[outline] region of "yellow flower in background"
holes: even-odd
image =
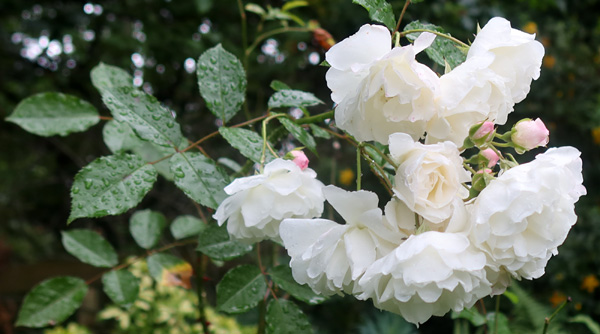
[[[597,277],[593,274],[588,274],[590,275],[585,276],[582,283],[580,287],[582,290],[586,290],[589,293],[593,293],[593,292],[600,284]]]
[[[574,305],[575,310],[580,311],[581,311],[582,307],[582,304],[579,302]]]
[[[556,307],[568,299],[567,298],[562,292],[558,291],[554,291],[554,292],[550,299],[549,300],[553,306],[554,307]]]
[[[555,66],[556,62],[556,58],[555,57],[551,55],[548,55],[543,58],[543,66],[546,68],[551,69]]]
[[[595,144],[596,144],[600,145],[600,127],[595,127],[597,128],[592,129],[592,136]]]
[[[531,21],[524,26],[522,30],[530,34],[537,34],[538,32],[538,27],[536,23]]]
[[[349,168],[348,168],[341,170],[339,176],[339,182],[343,185],[348,186],[352,184],[352,183],[355,179],[355,174],[353,170]]]

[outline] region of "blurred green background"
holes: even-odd
[[[5,119],[21,100],[39,92],[56,91],[75,95],[94,104],[103,115],[109,116],[89,78],[89,71],[100,62],[118,66],[133,74],[136,85],[153,94],[176,113],[185,135],[191,140],[196,140],[216,129],[216,119],[206,108],[198,92],[194,62],[202,52],[219,43],[243,59],[240,13],[237,0],[193,0],[182,1],[166,0],[58,1],[1,0],[0,7],[0,116]],[[556,258],[550,260],[546,275],[536,281],[519,284],[541,304],[551,309],[571,295],[572,301],[563,312],[567,315],[586,314],[600,322],[600,259],[597,255],[600,233],[600,0],[443,1],[426,0],[409,6],[403,25],[417,19],[439,25],[463,41],[472,40],[478,23],[483,26],[492,16],[503,16],[512,22],[513,27],[535,34],[546,48],[541,77],[533,83],[528,97],[516,106],[509,124],[525,117],[543,119],[551,131],[550,146],[572,145],[581,150],[584,163],[584,183],[589,193],[577,205],[579,219]],[[99,156],[111,154],[102,141],[102,123],[84,133],[46,138],[31,135],[12,123],[0,122],[0,271],[0,333],[38,333],[42,331],[11,328],[23,295],[36,283],[50,276],[73,275],[90,278],[97,270],[77,262],[62,249],[59,230],[65,229],[70,207],[69,188],[78,170]],[[274,36],[261,42],[248,58],[248,104],[251,115],[258,116],[265,112],[271,80],[280,80],[294,88],[312,92],[332,107],[324,77],[327,68],[318,65],[324,58],[324,49],[311,32],[294,32]],[[356,302],[352,299],[333,298],[330,302],[307,311],[319,333],[375,333],[373,322],[398,326],[398,320],[385,314],[373,313],[370,302]],[[338,41],[352,34],[369,19],[366,10],[348,0],[308,0],[308,5],[289,11],[304,21],[314,20]],[[352,187],[353,149],[329,139],[320,142],[325,153],[311,159],[323,182]],[[182,214],[196,214],[195,206],[175,187],[161,179],[139,207],[161,211],[170,219]],[[127,224],[129,213],[122,216],[79,220],[72,226],[92,228],[104,234],[123,255],[139,253],[129,235]],[[117,327],[117,322],[97,320],[97,313],[108,305],[107,298],[97,289],[95,295],[87,298],[83,308],[72,320],[91,327],[93,332],[105,333]],[[298,26],[293,20],[261,20],[258,15],[246,11],[250,43],[260,34],[283,25]],[[449,316],[429,322],[420,328],[421,333],[451,332],[453,326]],[[216,139],[204,148],[214,156],[232,155],[224,141]],[[381,192],[380,186],[373,177],[366,176],[365,188]],[[278,0],[257,2],[260,6],[278,8],[287,2]],[[405,1],[391,1],[397,17]],[[233,122],[245,120],[241,112]],[[315,113],[328,110],[324,107],[311,110]]]

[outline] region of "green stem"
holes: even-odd
[[[392,32],[392,36],[394,33],[399,31],[400,25],[402,21],[404,15],[410,3],[410,0],[406,0],[403,8],[400,15],[395,29],[393,33]]]
[[[567,303],[571,301],[571,297],[568,297],[552,314],[550,317],[546,317],[542,334],[546,334],[550,323],[559,312],[565,307]]]
[[[417,32],[428,32],[447,39],[452,41],[464,47],[469,47],[467,44],[449,35],[432,30],[426,29],[411,29],[409,30],[403,31],[401,34],[403,37],[409,34]]]
[[[147,251],[146,254],[134,257],[134,258],[126,262],[111,268],[101,273],[86,281],[86,284],[89,285],[102,277],[106,273],[113,271],[115,271],[126,268],[133,264],[150,256],[154,254],[162,252],[176,247],[183,246],[194,243],[197,243],[197,240],[193,239],[183,240],[184,241],[175,242],[153,250]]]
[[[361,177],[362,173],[361,162],[361,153],[362,143],[359,143],[359,144],[356,149],[356,165],[357,163],[356,169],[357,173],[356,177],[356,181],[357,191],[362,189],[361,188]]]
[[[501,295],[498,295],[496,298],[495,312],[494,317],[494,334],[498,334],[498,325],[499,315],[500,303]]]
[[[272,114],[264,119],[262,122],[262,127],[261,132],[262,134],[263,144],[260,163],[261,167],[261,172],[264,167],[265,162],[266,158],[266,149],[268,148],[272,154],[276,157],[278,156],[277,154],[268,143],[267,136],[267,123],[272,119],[283,116],[286,116],[286,114]]]
[[[240,14],[241,22],[241,26],[242,32],[241,30],[242,38],[242,44],[243,50],[246,50],[248,46],[247,33],[247,19],[244,7],[242,0],[237,0],[238,7]],[[243,65],[247,72],[247,70],[248,54],[244,53],[243,61]]]
[[[392,186],[391,182],[385,173],[382,167],[373,160],[362,146],[362,154],[365,159],[369,164],[369,166],[374,173],[388,192],[390,196],[393,196]],[[361,145],[357,145],[357,150]]]
[[[245,49],[245,56],[249,56],[252,52],[258,45],[261,42],[265,39],[274,35],[289,32],[309,32],[313,30],[311,28],[301,27],[283,27],[281,28],[275,29],[262,34],[258,36],[255,40],[249,47]]]
[[[206,260],[206,256],[200,253],[197,259],[196,274],[196,291],[198,299],[199,316],[199,320],[202,326],[204,334],[211,334],[208,321],[206,317],[205,307],[204,290],[204,280]]]
[[[334,110],[331,110],[326,112],[312,116],[308,117],[306,117],[295,120],[296,124],[312,124],[320,122],[326,119],[328,119],[333,118],[334,114]]]
[[[263,334],[265,333],[266,325],[266,300],[261,300],[259,303],[259,319],[258,323],[257,334]]]
[[[369,143],[365,143],[365,146],[367,146],[374,150],[386,160],[390,165],[394,167],[394,169],[398,169],[398,166],[395,161],[392,160],[388,155],[383,153],[379,148],[374,145]]]

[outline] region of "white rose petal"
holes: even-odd
[[[390,153],[392,157],[398,164],[395,179],[394,193],[412,210],[420,215],[425,219],[433,223],[440,223],[452,216],[457,199],[460,200],[468,195],[468,191],[461,184],[470,180],[469,173],[462,167],[462,159],[455,144],[449,142],[445,142],[432,145],[424,145],[418,142],[414,142],[409,135],[402,133],[397,133],[390,136]]]
[[[394,48],[372,47],[371,44],[385,41],[390,46],[391,38],[388,30],[379,26],[362,26],[358,33],[341,42],[328,51],[326,58],[334,61],[326,76],[328,86],[332,91],[332,98],[338,105],[335,112],[336,125],[361,141],[375,140],[387,144],[389,134],[397,132],[409,133],[416,139],[423,135],[426,123],[437,111],[435,95],[439,85],[439,78],[431,69],[415,60],[415,55],[430,44],[433,40],[430,34],[421,34],[415,43],[416,47],[412,45]]]
[[[571,147],[550,148],[546,153],[537,156],[534,161],[514,167],[491,182],[479,195],[473,204],[471,217],[474,227],[471,235],[475,245],[487,253],[491,259],[489,266],[496,271],[505,270],[517,279],[523,278],[530,279],[541,277],[550,256],[558,254],[557,247],[563,243],[571,227],[576,221],[577,217],[574,211],[574,203],[586,192],[582,182],[580,152]]]
[[[323,184],[316,179],[316,173],[311,169],[302,170],[292,161],[276,159],[265,166],[263,174],[240,178],[235,180],[225,188],[226,193],[230,196],[223,201],[214,215],[219,225],[223,225],[227,220],[227,230],[233,238],[250,243],[266,239],[280,241],[279,234],[279,223],[286,218],[309,218],[320,216],[323,210],[324,197],[322,192]]]
[[[364,291],[356,297],[364,300],[371,298],[376,307],[402,315],[407,321],[417,324],[425,322],[433,315],[441,316],[452,310],[458,311],[470,307],[479,299],[491,293],[491,284],[487,281],[485,268],[486,262],[485,255],[470,245],[468,238],[462,234],[446,233],[431,231],[410,237],[391,253],[371,265],[359,281],[359,290]]]
[[[307,284],[316,292],[326,295],[330,295],[343,292],[350,293],[355,290],[355,281],[359,279],[369,265],[390,252],[398,246],[406,235],[393,225],[384,221],[381,210],[377,207],[378,203],[377,197],[374,193],[366,191],[349,192],[333,186],[328,186],[323,189],[326,198],[336,210],[346,221],[345,226],[326,219],[285,219],[280,226],[281,239],[291,258],[290,264],[294,279],[301,284]]]
[[[523,100],[529,92],[532,80],[538,78],[540,74],[540,70],[544,53],[544,48],[541,43],[535,40],[535,35],[527,33],[511,28],[510,22],[503,18],[495,17],[490,20],[481,30],[477,35],[470,48],[467,57],[467,62],[471,58],[482,56],[487,53],[491,53],[495,57],[489,68],[504,79],[511,93],[513,101],[517,103]],[[501,118],[497,123],[504,124]]]

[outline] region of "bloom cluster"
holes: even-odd
[[[507,20],[493,17],[479,32],[469,49],[465,62],[441,76],[416,60],[415,55],[430,46],[436,36],[423,32],[411,45],[392,47],[392,36],[384,26],[365,25],[355,34],[335,45],[326,53],[326,60],[331,66],[326,76],[332,99],[337,105],[335,112],[336,125],[358,141],[377,141],[389,148],[388,164],[396,171],[391,181],[393,195],[382,211],[376,193],[363,190],[352,192],[320,183],[304,158],[295,152],[294,161],[277,159],[265,166],[261,174],[236,180],[224,190],[230,195],[218,209],[215,216],[220,225],[226,223],[231,237],[251,242],[267,239],[282,242],[291,258],[290,266],[295,280],[324,295],[348,293],[362,300],[371,299],[376,307],[400,314],[408,321],[417,324],[425,322],[433,315],[439,316],[471,306],[482,297],[503,293],[512,279],[534,279],[543,275],[547,262],[563,242],[576,219],[574,205],[586,191],[582,184],[582,164],[579,151],[571,147],[550,148],[530,162],[519,165],[510,154],[501,152],[498,148],[511,147],[520,153],[548,144],[549,133],[541,120],[522,119],[505,134],[496,133],[496,125],[505,124],[515,104],[523,100],[529,92],[531,82],[539,77],[544,48],[533,36],[512,28]],[[319,218],[326,199],[346,223]]]

